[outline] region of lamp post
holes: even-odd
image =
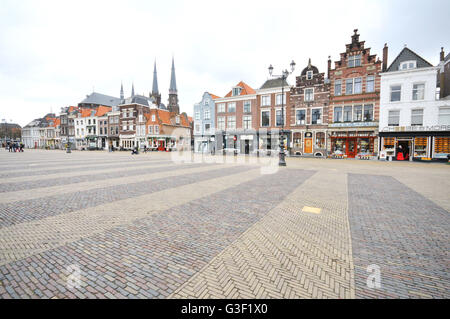
[[[284,145],[284,85],[288,76],[294,72],[296,63],[292,60],[290,64],[291,69],[290,73],[287,69],[283,71],[281,75],[273,75],[273,69],[274,69],[272,65],[270,65],[268,69],[269,71],[269,75],[272,77],[277,78],[282,80],[281,84],[282,86],[282,94],[281,101],[282,99],[281,117],[282,125],[280,133],[279,152],[279,166],[286,166],[285,156]]]
[[[69,116],[68,118],[69,113],[68,111],[66,116],[67,124],[67,128],[66,126],[67,134],[67,146],[66,153],[71,153],[71,148],[69,136]]]

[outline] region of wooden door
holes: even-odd
[[[347,140],[347,156],[350,158],[355,158],[357,153],[357,143],[356,139],[350,138],[348,139]]]
[[[309,154],[313,153],[312,152],[312,138],[305,138],[305,140],[304,153]]]

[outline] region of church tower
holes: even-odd
[[[177,114],[179,114],[178,96],[177,91],[176,80],[175,75],[174,58],[172,58],[172,63],[171,78],[169,92],[168,109],[170,112],[174,112]]]
[[[123,84],[121,83],[120,95],[120,99],[123,100],[124,100],[124,95]]]
[[[156,59],[154,65],[153,82],[152,91],[150,97],[153,97],[157,106],[160,107],[161,101],[161,94],[159,93],[157,77],[156,63]]]

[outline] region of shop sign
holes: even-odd
[[[449,131],[450,129],[450,125],[436,125],[432,126],[392,126],[384,127],[382,131],[385,132],[394,132],[415,131]]]
[[[329,127],[371,127],[379,125],[375,122],[350,122],[348,123],[335,123],[329,124]]]
[[[240,138],[242,140],[253,140],[253,135],[241,135]]]

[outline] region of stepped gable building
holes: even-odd
[[[296,76],[296,84],[291,88],[289,101],[290,107],[289,117],[290,121],[289,125],[292,131],[291,150],[291,155],[316,156],[327,156],[327,144],[329,140],[327,133],[329,114],[330,82],[325,76],[325,73],[319,73],[318,68],[311,64],[310,58],[308,64],[303,70],[300,76]]]
[[[409,48],[405,47],[394,60],[387,70],[381,74],[381,90],[379,132],[381,141],[380,146],[380,158],[391,156],[398,160],[446,160],[450,152],[450,99],[440,96],[445,88],[445,81],[440,81],[440,87],[436,86],[441,74],[437,73],[442,67],[443,52],[441,50],[441,61],[438,66],[434,66]]]
[[[283,129],[284,133],[284,145],[286,149],[290,148],[291,133],[290,124],[291,105],[286,102],[290,100],[290,86],[288,82],[278,78],[266,80],[264,83],[256,92],[256,127],[258,131],[257,136],[258,136],[257,147],[259,152],[266,153],[279,152],[279,130]],[[281,96],[284,87],[284,97]],[[282,112],[282,105],[284,109]]]
[[[215,119],[216,127],[215,138],[216,144],[215,148],[217,151],[226,149],[246,154],[253,152],[257,149],[257,129],[256,131],[257,116],[255,111],[257,107],[256,102],[256,91],[241,80],[236,86],[232,87],[231,91],[222,98],[218,98],[214,100],[215,104]]]
[[[331,141],[329,151],[335,155],[353,158],[359,155],[372,156],[378,155],[378,129],[380,86],[380,72],[386,69],[388,48],[385,44],[383,51],[383,62],[376,58],[376,55],[371,55],[370,48],[365,48],[365,41],[359,41],[360,36],[355,28],[351,43],[346,45],[346,51],[340,54],[340,59],[335,62],[334,69],[331,69],[331,60],[328,61],[330,72],[330,84],[329,133]]]

